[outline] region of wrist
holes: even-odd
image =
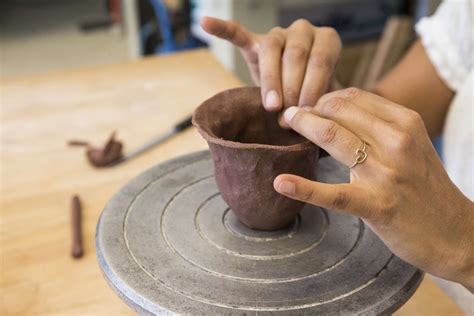
[[[474,202],[473,202],[466,198],[467,199],[466,208],[466,215],[467,233],[464,239],[464,256],[461,268],[461,273],[465,276],[464,281],[460,282],[474,294],[474,230]]]
[[[473,244],[474,236],[474,203],[465,197],[464,196],[460,214],[460,224],[459,231],[460,233],[458,242],[450,248],[452,254],[451,258],[452,263],[451,267],[452,271],[450,279],[460,283],[473,293],[474,291],[474,242]]]

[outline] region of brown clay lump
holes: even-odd
[[[73,146],[86,146],[86,156],[90,164],[96,167],[103,167],[110,166],[119,161],[123,156],[123,146],[121,142],[115,139],[116,133],[117,132],[113,132],[103,147],[95,147],[91,146],[88,142],[82,141],[72,140],[68,142],[68,145]]]

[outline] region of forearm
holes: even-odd
[[[394,68],[377,83],[373,89],[373,92],[391,101],[405,106],[419,113],[424,122],[430,137],[436,137],[441,134],[448,109],[454,95],[454,92],[448,88],[438,75],[435,68],[431,63],[420,41],[417,41],[398,65]]]
[[[420,114],[430,137],[433,138],[440,136],[443,130],[444,123],[448,108],[440,106],[436,107],[432,105],[436,103],[441,103],[450,104],[453,94],[448,96],[437,91],[429,91],[433,94],[429,97],[423,96],[419,94],[415,87],[407,87],[403,90],[399,88],[404,84],[395,82],[392,78],[390,81],[381,80],[373,89],[372,92],[398,104],[402,104]],[[392,85],[397,85],[398,87],[394,89]]]
[[[446,115],[450,104],[454,96],[454,92],[442,81],[427,55],[420,41],[417,41],[411,48],[404,58],[371,89],[372,92],[381,96],[395,103],[403,105],[419,113],[431,138],[439,136],[442,132]],[[343,88],[337,80],[333,80],[330,91],[338,90]]]

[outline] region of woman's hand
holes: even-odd
[[[296,106],[314,106],[319,98],[327,91],[332,79],[333,70],[338,60],[341,47],[341,43],[338,35],[334,29],[327,27],[315,27],[305,20],[297,20],[289,28],[285,29],[278,27],[273,28],[268,34],[259,35],[250,32],[237,23],[209,17],[204,17],[201,23],[204,30],[209,33],[230,42],[239,48],[248,65],[253,79],[256,84],[261,86],[262,102],[268,111],[280,111],[283,107]]]
[[[279,175],[274,182],[275,189],[280,193],[295,199],[359,216],[387,245],[396,255],[410,263],[438,276],[462,283],[473,292],[474,286],[474,204],[462,194],[450,180],[430,141],[420,116],[414,111],[367,92],[351,88],[324,95],[313,109],[307,111],[293,107],[285,111],[284,118],[293,129],[324,149],[332,156],[346,166],[351,166],[359,155],[360,161],[364,156],[361,152],[356,154],[357,149],[362,149],[365,142],[367,159],[350,169],[350,184],[326,184],[312,181],[290,174]]]

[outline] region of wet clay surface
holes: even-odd
[[[193,122],[201,134],[208,142],[213,159],[215,178],[222,197],[242,223],[253,229],[266,230],[275,230],[289,225],[305,204],[288,198],[276,192],[273,187],[273,181],[276,176],[283,173],[291,173],[311,179],[315,177],[315,167],[318,157],[318,148],[304,138],[293,131],[282,129],[278,124],[278,114],[266,112],[262,106],[259,88],[238,88],[222,92],[204,102],[194,113]]]

